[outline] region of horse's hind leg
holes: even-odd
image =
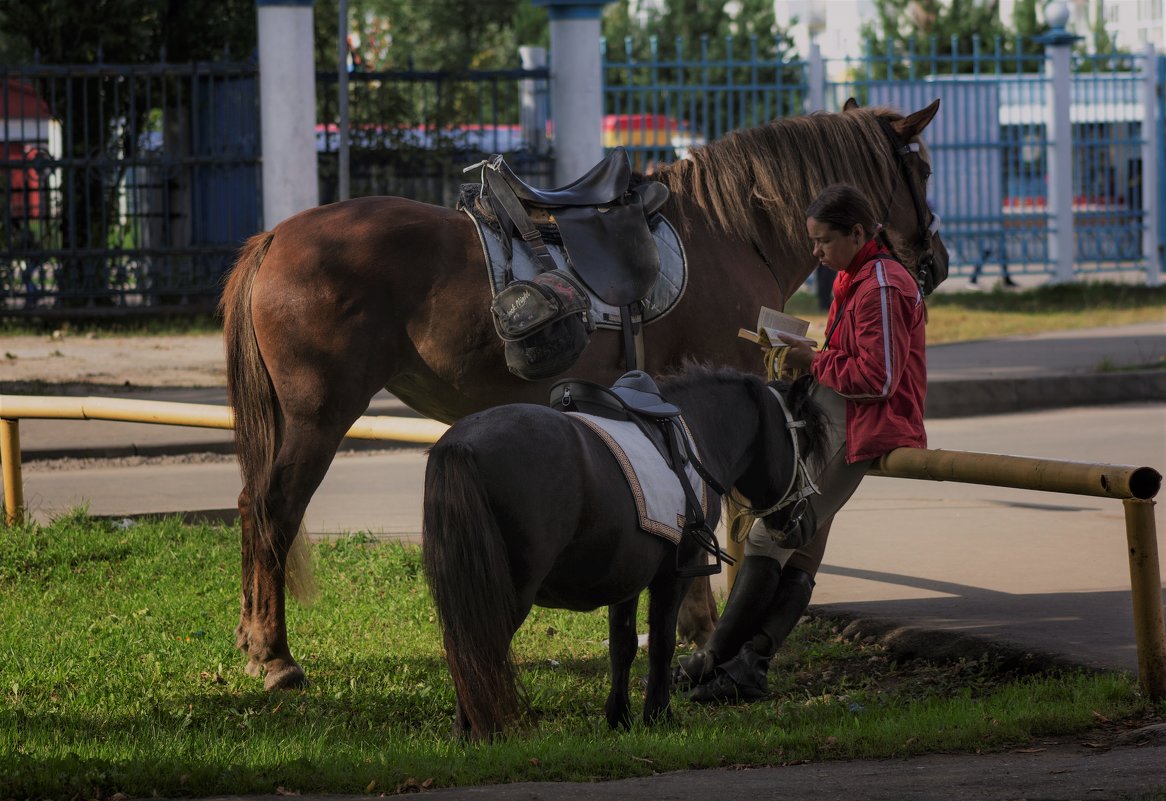
[[[638,646],[638,640],[635,628],[638,593],[629,600],[609,606],[609,649],[612,687],[605,704],[605,712],[609,726],[613,729],[618,728],[629,729],[631,724],[629,692],[630,669]]]
[[[243,513],[243,594],[237,645],[248,654],[248,672],[254,676],[265,671],[265,688],[269,690],[302,686],[306,681],[304,671],[292,656],[287,639],[285,608],[285,595],[288,573],[288,556],[299,530],[309,501],[323,479],[350,422],[326,427],[289,419],[282,443],[274,461],[269,488],[262,499],[251,499],[247,487],[240,498],[240,505],[258,500],[268,512],[269,524],[264,532],[255,532],[249,515]]]
[[[669,708],[671,685],[671,662],[675,651],[677,618],[682,598],[687,588],[688,580],[678,579],[668,566],[663,568],[649,586],[649,630],[648,653],[649,665],[644,708],[644,720],[648,725],[671,720],[671,712]]]

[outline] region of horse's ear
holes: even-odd
[[[929,105],[892,124],[893,128],[907,140],[919,135],[932,121],[940,106],[940,99],[937,98]]]
[[[845,101],[843,109],[844,112],[854,110],[860,108],[860,107],[857,101],[854,97],[850,97]]]

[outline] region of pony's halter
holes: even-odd
[[[922,287],[926,275],[930,274],[935,258],[931,243],[934,236],[940,230],[941,218],[928,205],[914,181],[910,180],[910,170],[906,160],[909,155],[913,155],[922,161],[919,142],[910,142],[899,146],[897,135],[884,118],[878,117],[878,121],[891,143],[899,169],[887,203],[887,218],[894,201],[894,196],[900,182],[906,177],[906,182],[916,213],[918,245],[920,252],[916,263],[917,274],[916,278]],[[926,178],[930,178],[931,172],[930,166],[923,162],[926,169]]]
[[[798,430],[806,427],[805,420],[795,420],[784,398],[771,384],[766,387],[777,400],[784,416],[786,429],[791,440],[793,467],[789,484],[774,505],[763,508],[752,507],[738,492],[735,487],[730,488],[728,499],[734,510],[728,525],[730,537],[737,542],[742,541],[755,519],[767,516],[792,504],[797,504],[790,517],[790,523],[796,523],[802,515],[810,497],[821,493],[812,478],[799,444]]]

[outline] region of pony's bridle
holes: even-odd
[[[898,168],[898,174],[887,204],[887,218],[893,204],[899,181],[906,177],[906,181],[916,213],[919,255],[916,264],[916,280],[922,287],[932,271],[935,257],[931,243],[935,234],[940,230],[941,219],[929,206],[910,175],[910,167],[907,162],[908,156],[913,155],[920,160],[926,171],[925,180],[931,177],[931,167],[921,158],[919,142],[911,142],[901,145],[895,132],[885,119],[878,117],[878,122],[890,140]]]
[[[737,510],[738,517],[759,518],[765,517],[790,505],[795,505],[787,522],[787,528],[797,524],[804,513],[809,497],[820,493],[819,489],[812,479],[799,443],[798,430],[806,427],[805,420],[795,419],[782,395],[770,384],[767,388],[777,400],[784,416],[786,429],[791,441],[793,466],[789,484],[773,505],[762,508],[749,506],[749,501],[742,502],[731,497],[734,492],[740,499],[740,494],[735,487],[730,488],[730,498]]]

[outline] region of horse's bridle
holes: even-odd
[[[777,400],[784,416],[786,429],[792,444],[793,467],[789,484],[774,505],[763,508],[752,507],[735,499],[731,499],[738,510],[738,514],[756,518],[765,517],[792,504],[797,504],[789,517],[789,525],[796,524],[804,512],[809,497],[820,493],[809,472],[798,438],[798,429],[806,428],[805,420],[795,419],[780,392],[770,384],[767,388]],[[740,498],[740,493],[732,486],[730,493],[736,493]]]
[[[913,154],[920,160],[926,170],[925,181],[931,177],[931,168],[920,156],[920,146],[916,141],[899,145],[897,135],[889,123],[881,117],[877,117],[878,121],[890,141],[898,168],[898,175],[887,202],[887,219],[893,204],[899,181],[906,177],[906,181],[916,213],[918,244],[920,251],[916,264],[916,279],[920,286],[924,286],[925,280],[931,273],[935,257],[931,243],[934,236],[940,230],[941,218],[929,206],[911,177],[907,157]]]

